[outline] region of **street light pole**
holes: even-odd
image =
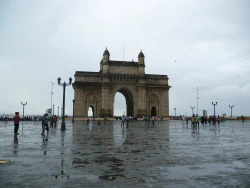
[[[199,115],[198,102],[199,96],[198,98],[198,93],[199,89],[203,89],[203,87],[200,88],[196,87],[198,88],[193,88],[191,89],[196,89],[197,91],[197,114]]]
[[[58,80],[58,85],[63,86],[63,107],[62,120],[61,127],[61,131],[65,131],[66,130],[65,125],[65,116],[64,118],[65,114],[65,90],[66,86],[67,86],[71,85],[72,81],[72,80],[71,76],[69,79],[69,83],[65,83],[65,80],[64,83],[61,84],[60,81],[61,83],[61,79],[60,77],[56,80]]]
[[[54,103],[53,105],[53,117],[54,115]]]
[[[214,117],[215,115],[215,105],[217,105],[217,102],[213,103],[212,101],[212,105],[214,105]]]
[[[55,83],[51,82],[52,86],[51,91],[51,112],[52,110],[52,95],[54,94],[53,91],[53,85],[57,83]]]
[[[72,123],[74,123],[74,109],[75,99],[73,99],[73,112]]]
[[[196,106],[191,106],[192,112],[192,116],[194,114],[193,110],[195,107]]]
[[[235,105],[230,106],[229,104],[229,108],[231,108],[231,119],[232,117],[232,109],[234,106]]]
[[[23,121],[24,119],[24,106],[27,105],[27,102],[23,103],[22,101],[21,104],[22,106],[23,104]]]
[[[58,119],[59,117],[59,105],[58,107]]]
[[[175,119],[176,117],[176,108],[174,108],[175,112]]]

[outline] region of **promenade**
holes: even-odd
[[[152,122],[138,121],[131,121],[128,128],[121,128],[121,121],[108,121],[106,125],[91,121],[88,126],[85,121],[77,121],[72,125],[71,121],[66,122],[66,132],[60,132],[60,121],[57,127],[50,129],[48,136],[41,136],[41,122],[21,122],[18,136],[14,138],[13,123],[9,121],[7,125],[0,121],[0,161],[9,160],[4,164],[0,164],[0,187],[127,187],[171,187],[175,188],[200,187],[250,187],[250,121],[243,122],[237,121],[227,121],[219,126],[207,125],[200,125],[199,130],[191,128],[189,123],[188,127],[180,121],[156,121],[153,127]]]

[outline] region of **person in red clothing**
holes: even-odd
[[[15,115],[13,119],[14,119],[14,131],[15,135],[18,135],[19,123],[20,119],[19,112],[15,112]]]
[[[54,124],[55,128],[57,125],[57,116],[55,114],[53,118]]]

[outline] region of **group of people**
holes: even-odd
[[[42,134],[43,136],[46,129],[48,135],[49,130],[49,121],[50,123],[50,127],[57,126],[57,122],[58,118],[56,115],[52,116],[49,117],[47,113],[45,113],[42,119],[42,131],[41,136]]]
[[[150,116],[146,116],[144,117],[143,115],[143,120],[148,121],[152,120],[150,121],[152,121],[152,124],[153,126],[156,119],[156,116],[152,116],[150,119]],[[160,118],[162,121],[162,116]]]
[[[121,121],[121,127],[124,128],[124,123],[126,120],[126,126],[128,129],[129,123],[129,119],[130,119],[127,115],[125,118],[124,114],[121,118],[122,123]]]
[[[124,127],[124,123],[126,122],[126,126],[128,129],[129,121],[133,119],[131,116],[126,116],[125,115],[121,116],[120,118],[117,118],[121,120],[121,127]],[[143,117],[143,118],[145,121],[149,121],[152,120],[152,122],[153,126],[156,119],[156,116],[152,116],[151,118],[147,117]],[[90,118],[88,116],[86,117],[87,125],[88,125],[90,121]],[[108,119],[109,118],[105,116],[103,119],[104,120],[104,124],[106,124],[106,123]],[[101,119],[100,117],[96,118],[98,119],[98,125],[102,124],[101,123]],[[94,117],[93,120],[94,122]]]
[[[108,117],[106,116],[102,119],[104,120],[104,123],[105,125],[108,119]],[[101,123],[101,119],[98,115],[97,121],[98,119],[98,125],[102,124]],[[90,121],[90,120],[89,116],[86,117],[87,125],[88,125]],[[93,116],[93,121],[95,121],[95,119]]]
[[[108,118],[105,116],[104,119],[104,124],[106,124]],[[98,125],[102,124],[101,123],[99,115],[98,118]]]
[[[2,115],[0,118],[1,121],[8,121],[9,117],[8,115]]]
[[[199,127],[200,121],[202,125],[203,124],[211,124],[216,125],[217,122],[218,124],[219,126],[220,124],[220,122],[224,120],[224,117],[216,116],[215,115],[207,117],[208,116],[201,116],[201,117],[197,114],[193,114],[191,118],[191,126],[194,127]],[[49,124],[50,122],[50,127],[57,126],[57,122],[58,118],[56,115],[49,117],[47,113],[42,117],[42,131],[41,136],[42,134],[43,136],[46,129],[48,135],[49,129]],[[13,117],[14,123],[14,134],[17,135],[18,135],[19,124],[20,120],[19,112],[15,112],[15,116]],[[126,116],[123,115],[121,118],[121,127],[124,127],[124,123],[126,120],[126,124],[127,128],[128,128],[130,117]],[[183,115],[182,118],[183,124],[185,120],[187,125],[188,125],[189,117]],[[156,117],[152,115],[151,119],[153,126],[156,119]],[[146,121],[150,121],[150,119],[149,117],[145,118],[144,117],[142,118]],[[3,121],[7,121],[9,117],[5,116]],[[104,117],[104,124],[106,123],[107,119],[107,117]],[[89,117],[86,117],[87,123],[88,125],[89,121]],[[98,117],[98,124],[102,124],[100,122],[100,117]],[[242,116],[241,117],[243,123],[245,119],[243,116]]]
[[[41,136],[42,134],[43,136],[46,129],[48,135],[49,129],[49,121],[50,123],[50,127],[57,126],[57,122],[58,118],[56,115],[49,117],[47,113],[42,117],[42,131]],[[14,134],[16,137],[19,133],[18,132],[19,128],[19,124],[20,120],[19,112],[15,112],[15,116],[13,117],[14,123]]]
[[[197,114],[193,114],[191,118],[191,126],[194,127],[199,127],[200,122],[202,124],[208,124],[206,123],[216,125],[217,122],[218,124],[219,126],[220,124],[220,123],[224,118],[223,116],[222,119],[219,115],[217,116],[213,115],[213,116],[206,117],[208,116],[201,116],[201,117]],[[184,117],[184,116],[183,114],[182,121],[184,122],[185,120],[187,125],[188,125],[189,117]]]

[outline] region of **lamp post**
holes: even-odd
[[[53,91],[53,85],[57,83],[55,83],[51,82],[52,86],[51,91],[51,112],[52,110],[52,95],[54,94]]]
[[[214,105],[214,117],[215,115],[215,105],[217,105],[217,102],[213,103],[212,101],[212,105]]]
[[[75,99],[73,99],[73,112],[72,123],[74,123],[74,109]]]
[[[65,131],[66,130],[65,125],[65,116],[64,118],[65,114],[65,90],[66,86],[67,86],[71,85],[72,81],[72,80],[71,76],[69,79],[69,83],[65,83],[65,80],[64,83],[59,83],[61,82],[61,78],[60,77],[56,80],[58,80],[58,85],[63,86],[63,107],[62,120],[61,127],[61,131]]]
[[[175,112],[175,119],[176,117],[176,108],[174,108]]]
[[[232,108],[235,106],[233,105],[230,106],[229,104],[229,108],[231,108],[231,119],[232,117]]]
[[[59,105],[58,107],[58,119],[59,117]]]
[[[192,116],[194,114],[193,110],[195,107],[196,106],[191,106],[192,112]]]
[[[23,103],[22,101],[21,104],[22,106],[23,104],[23,121],[24,119],[24,106],[27,105],[27,102]]]
[[[54,103],[53,106],[53,111],[52,115],[54,116]]]
[[[198,103],[198,98],[199,100],[198,93],[199,89],[202,89],[204,87],[199,88],[197,87],[198,88],[193,88],[191,89],[196,89],[197,91],[197,113],[199,116]]]

